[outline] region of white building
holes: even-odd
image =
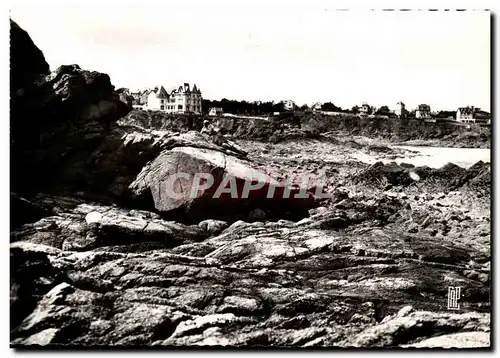
[[[469,107],[461,107],[457,109],[456,118],[457,122],[469,123],[473,123],[475,122],[474,115],[474,107],[467,106]]]
[[[211,116],[219,116],[223,114],[223,109],[219,107],[211,107],[208,114]]]
[[[400,118],[404,116],[405,112],[405,104],[403,102],[399,101],[398,103],[397,101],[396,107],[394,112],[396,116],[400,117]]]
[[[429,105],[425,104],[419,104],[417,108],[415,114],[415,118],[427,119],[431,118],[431,110]]]
[[[359,114],[364,115],[369,115],[371,111],[371,110],[370,106],[366,103],[363,103],[359,108]]]
[[[201,91],[197,88],[196,83],[191,90],[188,83],[184,83],[184,85],[172,90],[170,94],[165,90],[163,86],[156,87],[154,90],[150,91],[147,97],[147,109],[163,111],[167,113],[194,113],[199,114],[202,110],[202,98]]]
[[[311,106],[311,109],[314,111],[321,111],[322,105],[322,103],[318,102],[317,102],[315,103]]]
[[[167,92],[162,85],[156,87],[148,93],[147,98],[147,109],[165,111],[166,109],[166,101],[167,103],[169,97]]]
[[[293,111],[295,109],[295,105],[294,101],[290,100],[286,100],[284,101],[283,102],[284,110],[289,111]]]

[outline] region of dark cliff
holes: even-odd
[[[33,42],[27,33],[11,20],[10,73],[11,78],[10,99],[11,190],[23,194],[30,194],[47,189],[47,186],[84,185],[77,171],[70,169],[80,166],[99,145],[109,132],[110,124],[116,121],[130,111],[129,105],[121,101],[112,84],[108,75],[93,71],[82,70],[78,65],[62,66],[52,73],[42,53]]]

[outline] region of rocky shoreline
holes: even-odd
[[[292,139],[307,138],[317,139],[323,136],[333,135],[339,138],[369,138],[385,145],[430,146],[441,147],[472,148],[490,148],[491,132],[491,127],[487,125],[474,124],[469,126],[452,121],[425,122],[420,120],[410,119],[384,118],[360,118],[356,116],[340,116],[326,115],[315,112],[294,112],[284,113],[283,116],[259,117],[232,116],[219,118],[199,115],[180,115],[140,110],[133,110],[119,121],[122,123],[155,130],[166,130],[178,132],[186,132],[190,130],[200,131],[203,120],[216,121],[226,134],[236,139],[247,140],[256,140],[264,142],[276,143]]]
[[[32,56],[24,71],[11,73],[11,110],[12,136],[10,264],[11,281],[10,302],[11,347],[160,347],[183,346],[293,347],[489,347],[491,264],[490,224],[491,164],[479,162],[466,169],[450,163],[439,169],[387,162],[363,163],[352,154],[357,150],[389,161],[405,154],[405,150],[387,147],[376,140],[353,140],[336,131],[320,133],[287,125],[267,132],[250,120],[245,127],[229,127],[226,141],[220,143],[193,131],[199,123],[187,117],[163,129],[130,119],[131,110],[111,84],[109,76],[66,65],[51,74],[42,56]],[[162,195],[164,177],[182,170],[191,173],[205,170],[222,175],[230,172],[240,181],[255,171],[276,179],[325,172],[324,197],[314,197],[312,186],[306,188],[307,200],[283,201],[280,197],[266,198],[256,191],[243,201],[211,199],[209,190],[194,199],[184,195],[175,202]],[[20,28],[11,24],[12,53],[37,53],[36,47]],[[448,287],[462,287],[459,311],[447,309]],[[20,123],[36,114],[37,126],[27,135]],[[291,192],[301,188],[290,183]]]

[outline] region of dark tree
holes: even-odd
[[[272,111],[275,112],[280,112],[284,111],[284,104],[283,102],[279,102],[275,104],[274,104],[272,108]]]
[[[332,103],[331,102],[327,102],[323,104],[321,108],[323,111],[334,112],[340,112],[343,110],[339,107],[338,107]]]
[[[388,106],[384,105],[385,106],[381,106],[375,113],[375,114],[382,115],[388,115],[390,114],[390,110]]]
[[[456,115],[456,112],[454,111],[444,111],[442,110],[438,112],[436,116],[438,118],[444,118],[453,117],[453,119]]]

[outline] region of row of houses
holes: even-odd
[[[195,84],[191,89],[189,83],[185,83],[177,88],[170,89],[170,94],[161,84],[153,88],[131,93],[131,95],[134,99],[134,103],[133,107],[137,109],[160,111],[167,113],[191,113],[200,114],[202,111],[202,96],[201,91]]]
[[[170,92],[162,85],[140,91],[130,93],[134,100],[133,108],[160,111],[167,113],[176,113],[180,114],[187,113],[202,114],[202,93],[195,83],[191,89],[189,82],[182,85],[171,89]],[[459,122],[466,123],[490,123],[491,119],[491,115],[487,112],[483,111],[479,108],[472,106],[458,108],[454,119]],[[433,115],[430,105],[424,104],[419,104],[415,110],[415,118],[419,119],[428,120],[432,119]],[[395,109],[389,113],[399,118],[405,117],[408,113],[403,102],[400,101],[395,104]],[[363,116],[372,114],[373,109],[368,103],[362,103],[358,108],[359,115]],[[284,111],[294,111],[297,107],[293,100],[282,100]],[[208,114],[214,116],[222,115],[222,108],[210,108]],[[322,104],[318,102],[310,106],[313,111],[322,111]]]
[[[472,106],[465,107],[459,107],[456,112],[455,120],[464,123],[491,123],[491,115],[489,112],[483,111],[479,108]],[[427,104],[419,104],[415,110],[415,118],[426,120],[432,119],[434,115],[431,111],[431,107]],[[389,112],[399,118],[405,117],[408,113],[403,102],[397,102],[394,110]],[[373,108],[365,102],[358,107],[358,113],[362,116],[371,114]],[[311,107],[313,111],[320,111],[322,107],[322,103],[316,103]]]

